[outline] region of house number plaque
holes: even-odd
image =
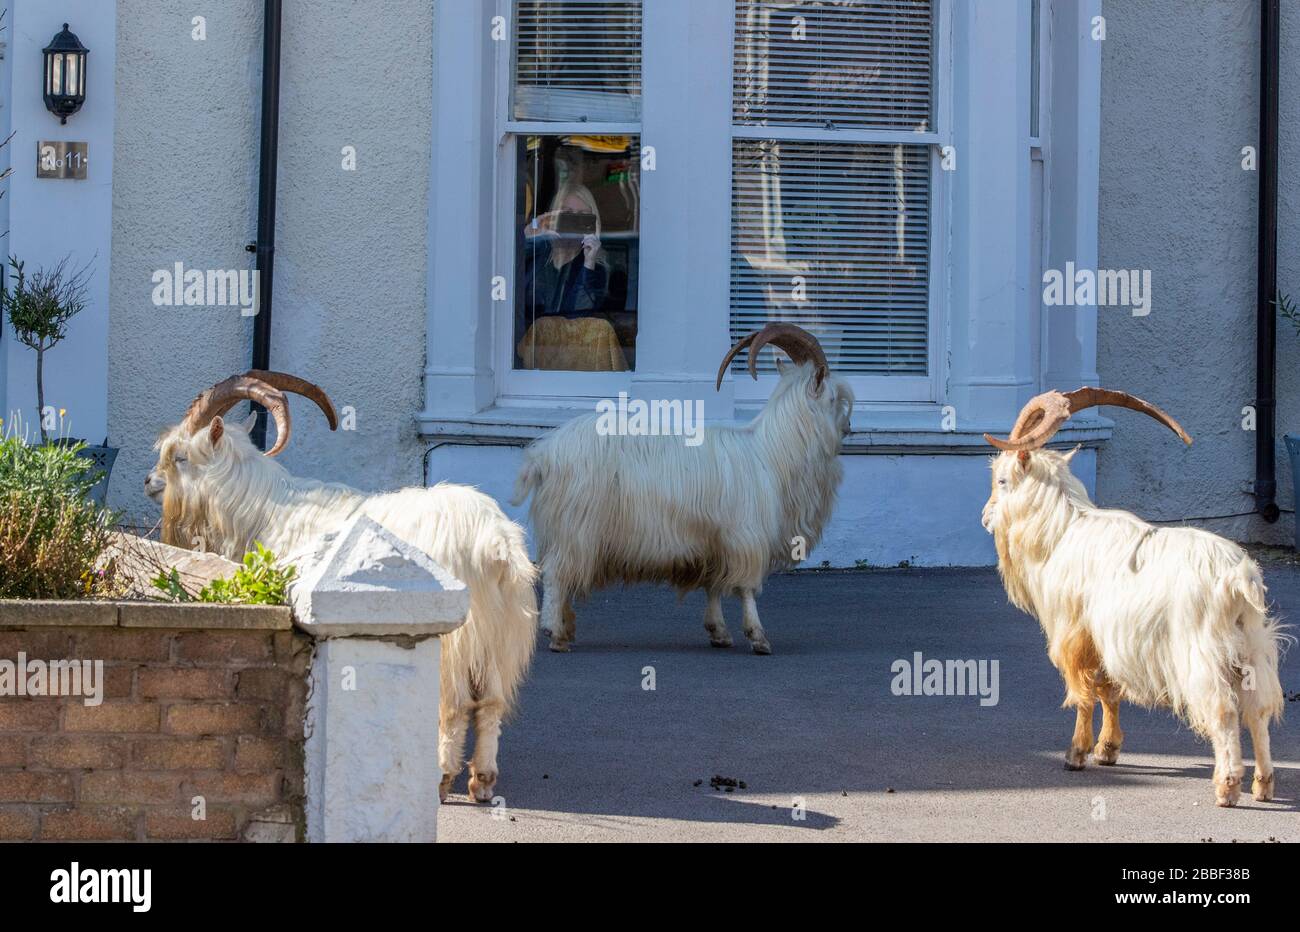
[[[88,142],[40,141],[38,145],[37,178],[85,180],[87,176],[88,158]]]

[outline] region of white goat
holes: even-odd
[[[502,719],[510,712],[532,656],[536,621],[535,570],[529,559],[522,529],[508,519],[492,499],[470,487],[446,484],[368,496],[343,485],[293,477],[271,458],[286,445],[291,428],[284,389],[312,398],[328,416],[332,430],[338,424],[332,404],[319,387],[287,374],[255,370],[220,383],[197,397],[182,423],[164,433],[158,443],[159,461],[144,483],[148,495],[163,504],[163,539],[183,547],[201,539],[209,549],[237,559],[257,540],[281,556],[300,549],[361,513],[429,555],[467,585],[471,604],[466,624],[442,639],[439,758],[443,776],[439,790],[444,800],[462,766],[467,727],[473,715],[476,740],[470,767],[469,794],[480,802],[491,800],[497,776],[497,751]],[[246,397],[263,405],[276,418],[278,434],[275,446],[263,456],[249,440],[246,425],[224,422],[221,415]]]
[[[1047,637],[1049,656],[1066,681],[1066,705],[1076,708],[1076,725],[1065,767],[1081,770],[1091,749],[1098,764],[1115,764],[1123,738],[1118,719],[1119,700],[1170,708],[1213,744],[1216,761],[1213,781],[1219,806],[1233,806],[1239,797],[1243,772],[1239,720],[1249,728],[1255,753],[1254,799],[1273,799],[1274,775],[1269,746],[1268,720],[1281,717],[1284,698],[1278,675],[1279,626],[1268,615],[1260,569],[1239,546],[1212,534],[1192,528],[1158,528],[1125,511],[1097,508],[1068,466],[1073,455],[1040,449],[1074,412],[1100,404],[1128,407],[1160,420],[1190,445],[1191,440],[1173,418],[1146,402],[1122,392],[1083,387],[1071,393],[1048,392],[1031,400],[1021,413],[1007,442],[985,435],[1001,452],[992,463],[992,493],[983,510],[983,526],[995,536],[1001,576],[1011,602],[1038,619]],[[1092,747],[1093,710],[1099,698],[1104,709],[1097,747]]]
[[[531,515],[543,580],[542,627],[551,634],[551,650],[567,651],[574,637],[573,600],[612,583],[667,582],[683,593],[703,587],[708,597],[704,626],[714,647],[732,645],[720,604],[723,593],[736,593],[743,601],[743,628],[756,654],[772,652],[756,610],[755,597],[768,573],[794,565],[813,549],[831,512],[842,472],[837,453],[849,426],[853,395],[846,382],[830,374],[820,346],[811,334],[791,324],[774,323],[736,343],[719,368],[717,386],[734,356],[748,347],[750,372],[756,379],[756,355],[769,342],[787,352],[796,365],[785,367],[766,407],[747,426],[707,428],[699,446],[686,445],[680,437],[601,434],[595,413],[574,419],[528,446],[513,501],[519,505],[531,494]]]

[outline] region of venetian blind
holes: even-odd
[[[514,40],[512,118],[518,120],[614,122],[635,122],[640,120],[642,0],[517,0],[514,7]]]
[[[731,333],[735,340],[775,319],[799,324],[820,338],[832,369],[842,374],[924,376],[928,373],[931,204],[931,157],[929,145],[888,140],[888,133],[929,129],[932,108],[933,12],[930,0],[850,0],[823,3],[786,0],[737,0],[734,120],[737,127],[764,126],[771,138],[753,138],[753,131],[732,140]],[[835,138],[790,138],[789,128],[836,129]],[[771,372],[774,356],[764,353],[759,368]]]
[[[733,117],[737,125],[831,126],[913,131],[931,128],[933,72],[933,9],[931,0],[844,0],[840,2],[814,2],[810,0],[736,0]]]

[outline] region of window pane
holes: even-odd
[[[639,242],[639,136],[579,136],[523,136],[516,140],[518,164],[515,219],[517,234],[514,345],[514,368],[580,371],[625,371],[635,368]]]
[[[932,112],[934,52],[933,33],[934,13],[931,0],[840,0],[830,3],[819,0],[736,0],[733,118],[738,125],[826,126],[902,130],[929,130],[933,125]]]
[[[640,118],[641,74],[641,0],[520,0],[515,4],[512,117],[521,120],[617,122],[637,122]]]
[[[735,340],[775,319],[796,323],[819,336],[833,370],[843,374],[926,375],[927,371],[930,187],[929,150],[919,145],[819,143],[736,139],[733,143],[733,199],[731,277],[731,337]],[[762,354],[761,370],[774,372],[772,354]]]

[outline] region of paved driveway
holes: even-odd
[[[679,603],[670,591],[646,588],[601,592],[579,611],[576,649],[568,655],[539,650],[517,717],[501,739],[502,812],[465,802],[463,775],[440,817],[440,839],[449,841],[852,840],[1225,841],[1300,840],[1300,701],[1292,701],[1273,739],[1279,799],[1264,805],[1245,796],[1237,809],[1219,810],[1212,801],[1210,748],[1169,715],[1124,705],[1125,746],[1117,766],[1068,773],[1061,766],[1075,716],[1060,707],[1063,692],[1036,623],[1009,606],[994,569],[897,570],[792,574],[772,578],[758,604],[775,654],[752,656],[740,630],[738,604],[725,604],[736,648],[711,649],[702,628],[703,598],[696,594]],[[999,703],[982,708],[978,696],[894,696],[891,665],[920,651],[924,659],[999,661]],[[1300,617],[1300,568],[1266,566],[1267,581],[1281,616]],[[1282,682],[1291,697],[1300,692],[1300,651],[1283,659]],[[729,792],[709,786],[715,775],[746,784]],[[647,667],[653,668],[654,690],[643,689]]]

